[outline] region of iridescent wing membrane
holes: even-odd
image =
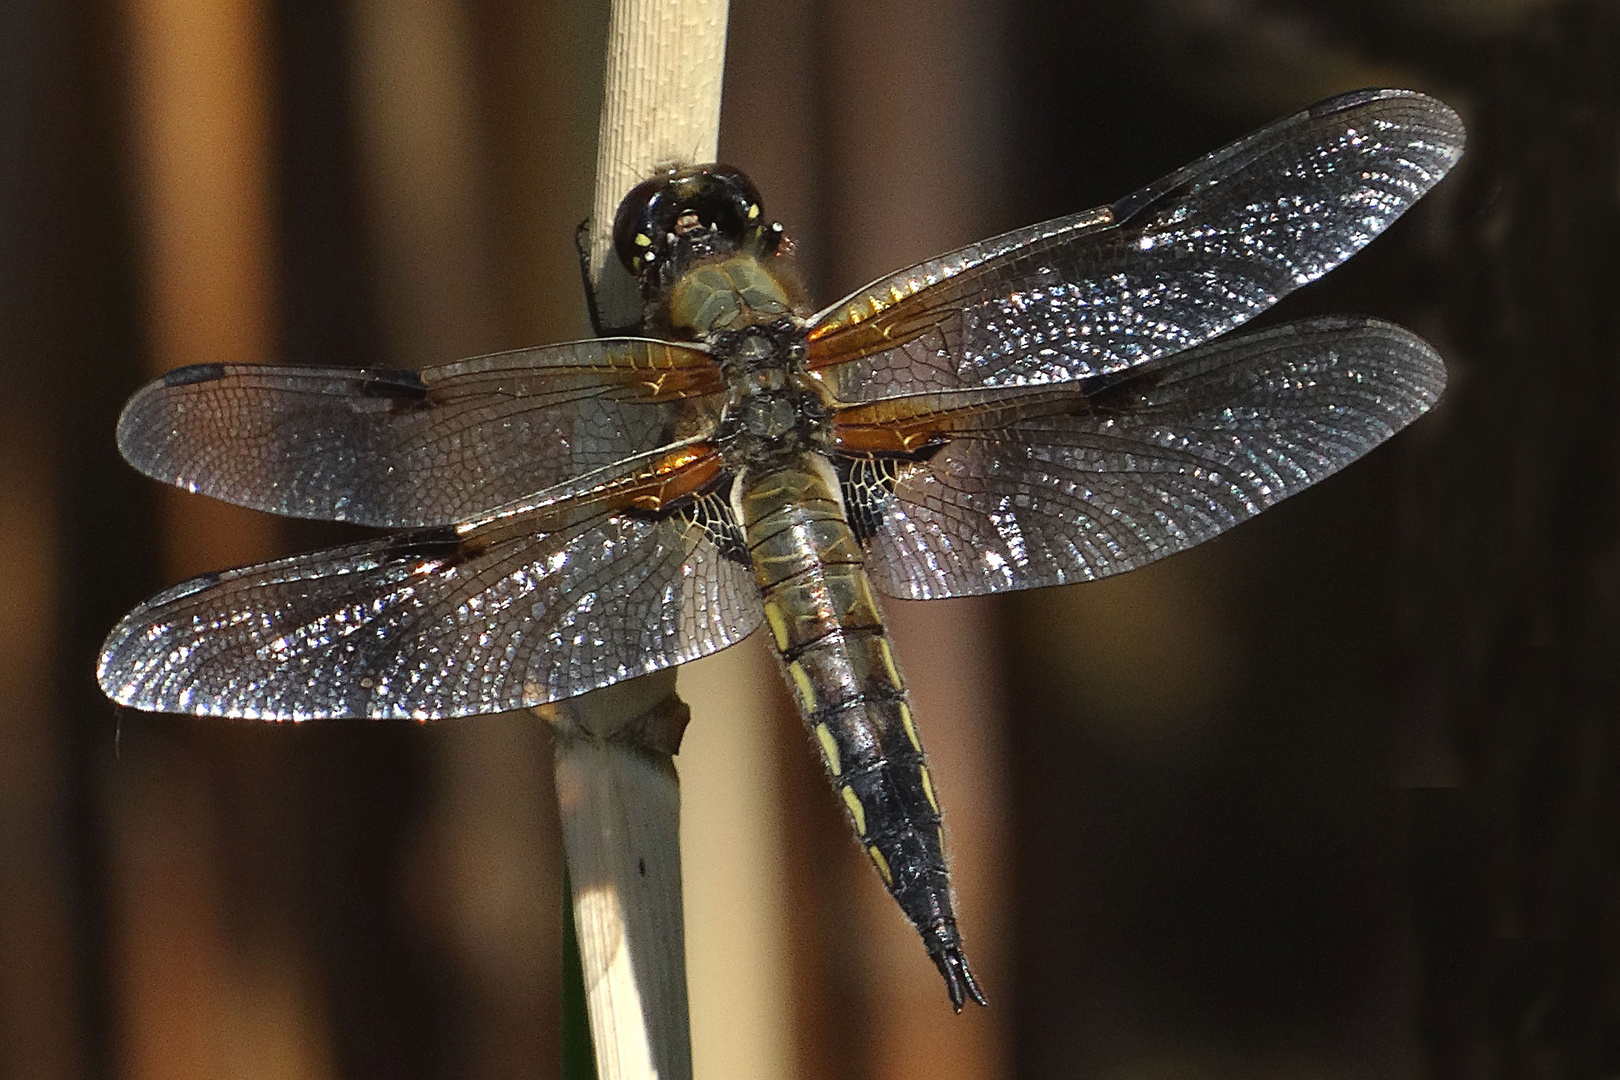
[[[1106,375],[1200,344],[1237,327],[1288,293],[1326,273],[1371,241],[1442,178],[1461,156],[1465,132],[1455,112],[1432,98],[1409,91],[1371,90],[1342,95],[1268,126],[1112,205],[1003,234],[877,280],[817,315],[812,324],[809,368],[819,369],[839,400],[853,403],[950,390],[1060,383]]]
[[[749,634],[758,624],[759,597],[746,567],[722,555],[693,524],[677,515],[656,518],[608,512],[538,533],[535,522],[518,518],[462,536],[453,528],[404,535],[194,579],[148,601],[115,629],[103,650],[102,685],[121,703],[156,711],[292,720],[326,717],[392,717],[426,719],[503,711],[576,694],[715,652]]]
[[[148,475],[232,503],[284,515],[402,529],[467,522],[545,489],[707,431],[717,420],[719,373],[706,351],[653,339],[618,339],[574,343],[489,355],[416,372],[236,365],[203,365],[178,370],[137,392],[119,418],[118,447],[133,465]]]
[[[1428,408],[1443,387],[1444,369],[1432,350],[1404,330],[1371,320],[1316,320],[1205,345],[1357,251],[1438,180],[1462,153],[1462,126],[1446,106],[1415,93],[1372,91],[1343,96],[1273,125],[1113,205],[989,240],[876,282],[812,319],[808,364],[837,398],[832,432],[875,584],[896,596],[926,598],[1064,583],[1120,572],[1197,543],[1344,465]],[[415,373],[208,365],[174,372],[136,395],[119,423],[119,447],[146,474],[243,505],[285,514],[414,530],[395,537],[195,579],[147,601],[116,627],[103,649],[98,677],[115,701],[147,710],[286,719],[338,716],[443,717],[504,710],[566,697],[714,652],[753,631],[761,605],[719,488],[723,468],[713,442],[724,386],[714,361],[701,346],[613,338],[491,356]]]
[[[1006,234],[881,279],[824,311],[812,323],[809,363],[847,405],[834,414],[839,447],[851,458],[876,460],[881,481],[852,490],[867,531],[873,582],[890,595],[923,599],[1059,584],[1125,571],[1200,542],[1342,467],[1425,411],[1444,388],[1444,366],[1428,345],[1400,328],[1370,320],[1314,320],[1204,346],[1354,254],[1439,181],[1463,153],[1464,127],[1445,104],[1413,92],[1378,90],[1343,95],[1263,129],[1111,206]]]
[[[760,621],[758,595],[745,564],[721,552],[703,518],[719,462],[701,443],[718,416],[718,370],[701,348],[615,338],[497,355],[412,373],[212,365],[178,370],[135,395],[119,422],[123,454],[147,474],[245,506],[300,516],[416,528],[400,536],[194,579],[149,600],[116,626],[103,649],[98,677],[115,701],[147,710],[284,719],[348,716],[435,718],[506,710],[565,697],[711,653],[748,635]]]
[[[1430,346],[1400,327],[1368,319],[1329,318],[1298,322],[1166,357],[1079,390],[1030,395],[1009,410],[987,393],[971,408],[944,404],[924,422],[940,442],[926,462],[898,462],[865,511],[873,584],[890,595],[921,600],[1086,581],[1135,568],[1201,542],[1334,472],[1398,431],[1439,399],[1445,368]]]

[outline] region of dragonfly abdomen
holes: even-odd
[[[885,632],[881,612],[864,567],[861,548],[847,520],[838,480],[828,459],[814,452],[798,455],[775,467],[743,471],[734,490],[734,508],[742,524],[773,642],[803,721],[823,756],[833,786],[864,849],[940,968],[957,1009],[968,996],[983,1003],[963,955],[951,903],[940,810],[902,676]]]

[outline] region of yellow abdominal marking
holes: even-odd
[[[945,840],[945,836],[942,825],[937,831],[938,843],[941,856],[944,859],[946,850]]]
[[[894,882],[891,869],[886,859],[876,846],[868,846],[868,852],[882,878],[888,886],[892,887]]]
[[[940,808],[934,793],[929,772],[926,766],[919,766],[919,772],[923,791],[930,805],[936,814],[940,813]]]
[[[850,811],[854,821],[858,835],[864,836],[866,832],[866,822],[864,808],[851,788],[845,787],[840,790],[844,801]]]
[[[903,689],[902,681],[893,657],[892,650],[886,638],[879,636],[877,642],[885,670],[893,688],[897,690]],[[915,744],[915,736],[912,740]]]
[[[785,652],[789,644],[787,623],[781,611],[774,601],[766,600],[763,606],[766,618],[778,647],[778,652]]]
[[[807,673],[799,661],[793,661],[788,666],[788,671],[801,697],[806,713],[811,713],[815,711],[817,699],[815,691]]]
[[[841,772],[841,759],[836,741],[828,726],[823,723],[815,727],[815,734],[822,747],[826,761],[833,776],[839,776]],[[847,796],[849,789],[845,789]]]
[[[900,701],[898,705],[899,714],[903,728],[908,739],[914,750],[918,753],[922,752],[917,731],[915,727],[909,707],[905,701]]]

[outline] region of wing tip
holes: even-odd
[[[1430,134],[1445,135],[1450,165],[1454,165],[1464,151],[1466,140],[1466,128],[1456,110],[1445,102],[1423,91],[1399,88],[1375,88],[1352,90],[1323,100],[1305,110],[1307,116],[1318,118],[1384,101],[1398,101],[1427,115],[1434,130]]]
[[[1296,320],[1243,335],[1222,339],[1207,348],[1218,349],[1221,341],[1228,342],[1231,347],[1240,348],[1266,338],[1294,338],[1303,342],[1315,338],[1337,339],[1348,342],[1356,339],[1383,341],[1401,354],[1402,363],[1388,372],[1412,388],[1411,411],[1403,410],[1390,416],[1394,434],[1431,409],[1442,396],[1448,382],[1448,373],[1443,357],[1428,341],[1404,326],[1379,318],[1360,315],[1333,314]]]

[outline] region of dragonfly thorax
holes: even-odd
[[[728,386],[717,438],[723,455],[735,467],[824,448],[828,440],[828,403],[821,385],[804,371],[804,331],[796,319],[788,317],[716,335],[710,345]]]
[[[727,387],[716,442],[732,469],[766,464],[828,445],[830,401],[820,383],[805,374],[806,324],[794,297],[801,291],[775,258],[782,239],[781,226],[764,220],[759,194],[745,175],[723,164],[673,169],[638,186],[623,201],[615,221],[615,240],[621,260],[640,282],[645,302],[644,329],[704,343],[719,366]]]

